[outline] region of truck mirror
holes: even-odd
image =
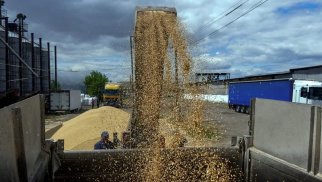
[[[304,87],[301,88],[301,92],[300,96],[306,98],[307,98],[308,94],[307,90],[308,92],[308,89]]]

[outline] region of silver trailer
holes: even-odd
[[[76,111],[80,109],[81,107],[81,94],[80,90],[57,90],[55,91],[51,91],[50,94],[50,106],[49,110],[52,111]]]

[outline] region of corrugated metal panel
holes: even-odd
[[[35,60],[34,66],[35,64],[35,69],[36,73],[40,76],[40,58],[39,47],[35,47],[34,49],[35,53],[35,58],[34,62]],[[35,90],[33,91],[40,91],[41,85],[40,87],[41,82],[39,81],[41,81],[39,77],[37,78],[36,76],[35,81],[35,88],[34,88]]]
[[[49,91],[49,87],[48,72],[48,52],[47,50],[43,50],[42,55],[42,64],[43,68],[42,70],[43,80],[42,85],[43,83],[43,88],[44,92],[48,92]]]
[[[7,81],[9,82],[9,88],[7,88],[8,90],[12,89],[17,90],[21,89],[19,87],[19,61],[14,54],[9,51],[9,68],[8,73],[9,71],[9,77]],[[15,37],[9,37],[9,44],[18,54],[19,50],[19,39]]]
[[[294,70],[293,74],[293,78],[296,79],[312,80],[315,81],[322,81],[322,67],[318,67],[316,68],[310,68],[303,70]]]
[[[23,72],[22,77],[27,79],[25,80],[23,80],[23,91],[24,95],[28,95],[28,94],[32,93],[32,75],[31,71],[24,66],[23,68]],[[23,49],[22,57],[27,64],[31,67],[32,67],[32,63],[31,58],[32,60],[31,53],[31,44],[26,42],[23,42]]]
[[[0,94],[6,91],[6,73],[5,56],[5,46],[1,41],[0,46]],[[5,37],[5,33],[2,31],[0,31],[0,35],[3,39]]]

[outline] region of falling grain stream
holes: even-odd
[[[58,172],[58,179],[68,180],[75,179],[90,181],[237,181],[241,175],[236,167],[238,163],[238,156],[235,150],[230,149],[224,150],[213,148],[211,146],[198,148],[177,148],[175,144],[164,147],[160,142],[161,135],[160,128],[162,109],[170,110],[167,114],[167,119],[180,123],[196,133],[197,138],[202,131],[199,127],[203,118],[202,114],[203,106],[202,102],[195,99],[188,103],[183,101],[182,96],[183,92],[197,95],[198,91],[195,87],[188,85],[191,68],[191,59],[187,51],[187,43],[185,39],[183,28],[177,18],[176,12],[149,9],[142,11],[137,11],[134,39],[135,47],[135,102],[130,125],[132,149],[128,150],[100,151],[91,152],[85,151],[81,153],[73,152],[66,152],[60,156],[62,160],[62,166]]]

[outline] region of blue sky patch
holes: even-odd
[[[319,10],[322,6],[322,4],[321,3],[311,2],[299,2],[301,3],[296,3],[290,6],[286,7],[281,7],[276,10],[277,13],[283,15],[293,14],[298,12],[309,11],[315,11]]]

